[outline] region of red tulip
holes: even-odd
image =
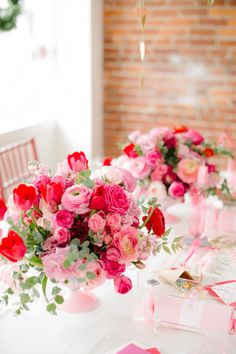
[[[64,186],[62,182],[55,182],[51,180],[42,191],[42,194],[44,199],[47,203],[51,203],[53,202],[57,204],[58,204],[61,202],[61,198],[64,192]]]
[[[111,166],[112,158],[111,157],[107,157],[105,158],[104,158],[103,162],[103,166]]]
[[[8,233],[7,237],[3,238],[0,247],[0,254],[4,257],[13,262],[16,262],[22,260],[27,250],[25,245],[21,237],[15,232],[11,230]]]
[[[135,149],[135,145],[131,143],[132,144],[127,145],[123,150],[123,151],[127,156],[131,158],[135,158],[139,156],[136,150]]]
[[[20,209],[24,210],[28,210],[29,209],[36,203],[37,199],[37,195],[36,188],[33,186],[28,186],[24,184],[20,184],[17,188],[13,189],[13,197],[15,205]]]
[[[67,161],[69,166],[73,172],[80,172],[80,171],[88,169],[88,161],[84,152],[75,152],[72,154],[67,156]]]
[[[0,200],[0,221],[3,220],[5,213],[7,210],[7,208],[5,203],[1,198]]]

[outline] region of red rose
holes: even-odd
[[[22,259],[23,259],[27,249],[23,241],[20,236],[16,233],[11,230],[8,232],[8,236],[2,239],[2,242],[0,246],[0,254],[4,257],[13,262],[16,262]]]
[[[164,234],[165,230],[165,220],[162,211],[157,207],[156,206],[150,218],[146,224],[147,225],[145,225],[149,232],[152,230],[155,235],[159,237],[160,237]],[[144,222],[146,220],[148,216],[146,216],[144,216],[143,219]],[[148,215],[151,212],[152,208],[150,208],[148,212]]]
[[[104,158],[103,162],[103,166],[111,166],[112,158],[111,157],[107,157],[105,158]]]
[[[123,150],[123,151],[127,156],[131,158],[135,158],[139,156],[136,150],[135,149],[135,145],[131,143],[132,144],[127,145]]]
[[[1,198],[0,200],[0,221],[3,220],[5,213],[7,210],[7,208],[5,203]]]
[[[173,130],[174,135],[175,134],[184,133],[188,131],[188,128],[186,126],[182,125],[180,126],[175,126]]]
[[[28,186],[24,184],[20,184],[17,188],[13,189],[13,197],[15,205],[20,209],[24,210],[28,210],[29,209],[36,203],[37,199],[37,195],[36,190],[34,186]]]
[[[102,265],[107,274],[107,278],[109,279],[114,278],[120,275],[125,271],[126,267],[124,264],[121,264],[117,261],[110,260],[107,258],[105,253],[104,252],[101,256]]]
[[[204,155],[206,155],[204,156],[208,158],[214,156],[214,150],[212,148],[208,148],[207,146],[203,152]]]
[[[116,291],[121,294],[125,294],[131,290],[132,288],[132,283],[130,279],[124,275],[120,275],[122,276],[118,276],[114,279],[114,283],[115,289]]]
[[[80,172],[80,171],[88,169],[88,161],[84,152],[75,152],[72,154],[67,156],[67,161],[69,166],[73,172]]]
[[[91,198],[90,205],[90,209],[103,210],[105,211],[105,201],[104,197],[105,193],[105,186],[103,185],[96,187],[93,192]]]

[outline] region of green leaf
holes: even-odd
[[[35,297],[40,298],[40,294],[38,290],[34,287],[33,289],[33,293]]]
[[[93,272],[89,271],[86,273],[86,277],[89,279],[95,279],[96,278],[96,274]]]
[[[64,268],[66,268],[70,267],[72,263],[71,262],[69,259],[65,259],[63,263]]]
[[[140,145],[135,145],[135,150],[139,156],[140,156],[144,155]]]
[[[23,308],[27,311],[31,310],[30,309],[29,306],[25,305],[27,304],[22,304]]]
[[[87,258],[87,261],[90,262],[94,261],[98,259],[97,255],[94,253],[90,253]]]
[[[35,266],[39,267],[43,267],[43,264],[41,259],[34,255],[29,259],[29,263]]]
[[[60,288],[57,286],[56,286],[52,288],[52,295],[56,295],[60,293],[61,292],[61,288]]]
[[[164,234],[164,237],[168,237],[170,233],[172,228],[170,228],[166,230]]]
[[[41,285],[42,287],[42,291],[45,298],[47,302],[49,302],[47,298],[46,291],[47,283],[48,279],[46,275],[44,274]]]
[[[79,270],[83,271],[84,270],[87,268],[87,264],[85,262],[83,265],[82,263],[79,267]]]
[[[78,278],[77,277],[77,281],[80,283],[82,283],[86,281],[86,279],[82,277]]]
[[[28,278],[22,283],[21,284],[22,289],[30,289],[38,283],[39,283],[39,281],[38,277],[34,276]]]
[[[20,269],[22,273],[26,273],[29,269],[29,266],[26,264],[22,264],[20,267]]]
[[[22,304],[23,305],[31,301],[31,299],[29,295],[25,293],[21,294],[20,295],[20,300]]]
[[[21,315],[21,310],[19,309],[18,308],[15,312],[16,315]]]
[[[175,238],[174,238],[173,242],[178,243],[179,242],[184,238],[182,237],[177,237]]]
[[[88,247],[90,243],[90,242],[86,240],[86,241],[83,242],[81,246],[84,248]]]
[[[55,302],[58,304],[62,304],[64,302],[64,298],[60,295],[56,295],[55,298]]]
[[[171,246],[172,249],[175,253],[177,250],[175,243],[172,243]]]
[[[78,238],[74,238],[70,243],[70,245],[74,245],[78,247],[79,245],[80,247],[80,240]]]
[[[168,247],[164,245],[162,247],[164,251],[171,255],[171,253]]]
[[[150,210],[148,208],[142,205],[141,204],[141,209],[143,214],[148,214],[148,210]]]
[[[48,304],[46,308],[48,312],[53,313],[51,314],[56,314],[56,307],[55,303],[51,303],[49,304]]]
[[[14,293],[12,289],[10,287],[9,289],[8,287],[7,292],[9,295],[13,295]]]

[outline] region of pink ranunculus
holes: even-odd
[[[91,191],[86,186],[80,185],[73,185],[65,190],[64,194],[62,196],[62,205],[64,209],[79,214],[84,214],[89,211],[89,206],[91,195]]]
[[[102,262],[102,264],[107,274],[107,278],[110,279],[115,278],[115,277],[120,275],[124,272],[126,268],[125,264],[120,264],[119,262],[110,260],[107,258],[105,253],[103,253],[102,255],[101,253],[100,259]]]
[[[108,184],[106,185],[105,186],[105,190],[104,197],[106,208],[107,211],[113,213],[118,213],[122,215],[126,213],[129,207],[129,201],[127,196],[123,188],[118,185]]]
[[[126,169],[122,169],[124,168],[120,169],[122,177],[123,183],[124,186],[127,191],[132,193],[135,189],[136,185],[136,181],[132,174]]]
[[[151,176],[151,180],[154,181],[161,181],[164,175],[166,174],[168,170],[168,166],[164,164],[160,163],[158,163],[156,167],[152,173]]]
[[[117,261],[119,260],[121,255],[119,251],[116,247],[112,246],[111,246],[107,248],[106,253],[106,258],[111,261]]]
[[[89,218],[88,225],[91,230],[95,233],[100,232],[98,231],[103,231],[104,228],[106,224],[106,221],[97,213],[96,213],[92,215],[93,216]]]
[[[146,162],[146,160],[144,156],[138,156],[138,157],[134,159],[130,159],[129,164],[129,170],[132,171],[132,175],[137,179],[144,179],[149,176],[150,172],[151,172],[151,168]]]
[[[114,230],[116,230],[120,228],[121,222],[121,218],[120,214],[116,213],[111,213],[106,216],[106,222],[109,227]]]
[[[154,167],[155,167],[158,160],[162,160],[162,156],[160,152],[156,151],[149,151],[146,155],[146,161],[149,166]]]
[[[195,145],[197,145],[201,144],[204,140],[203,136],[201,134],[194,130],[188,130],[183,136],[183,138],[184,142],[188,142],[189,141]]]
[[[152,140],[151,140],[147,134],[144,134],[139,137],[138,138],[136,142],[136,145],[139,145],[143,153],[145,154],[149,151],[153,150],[155,146]]]
[[[121,276],[117,276],[114,280],[114,284],[115,288],[116,291],[121,294],[125,294],[131,290],[132,288],[132,283],[130,279],[126,276],[122,275]]]
[[[153,198],[155,197],[156,198],[160,201],[165,199],[167,195],[166,188],[164,184],[160,181],[155,181],[150,183],[147,193],[148,197]]]
[[[177,154],[180,159],[187,158],[189,157],[190,150],[188,146],[184,144],[180,144],[178,148],[178,150]]]
[[[53,279],[60,282],[64,282],[66,280],[73,279],[76,275],[74,267],[72,266],[65,268],[64,266],[64,262],[68,255],[69,251],[69,247],[64,247],[66,248],[56,248],[56,252],[45,255],[42,259],[43,264],[44,268],[44,271],[48,278]]]
[[[137,259],[138,249],[138,230],[135,228],[130,226],[118,232],[114,235],[114,246],[117,247],[121,254],[121,261],[127,264]]]
[[[56,228],[53,235],[55,239],[59,244],[67,242],[70,240],[70,233],[68,229],[63,227],[60,227]]]
[[[138,130],[134,130],[136,131],[131,132],[128,137],[129,141],[135,144],[136,144],[137,139],[141,136],[141,132]]]
[[[173,198],[180,198],[184,196],[185,192],[185,188],[183,183],[181,182],[174,181],[170,186],[168,191],[169,195]]]
[[[89,272],[87,271],[94,273],[96,277],[92,279],[90,279],[86,278],[86,280],[82,285],[83,289],[88,291],[100,286],[104,283],[107,277],[106,278],[106,273],[104,269],[103,269],[101,265],[98,261],[93,261],[95,262],[90,262],[88,263],[86,268],[86,272]]]
[[[53,219],[53,223],[56,227],[60,227],[69,228],[73,225],[74,219],[74,217],[71,212],[70,212],[66,210],[59,210],[61,211],[57,211],[56,215],[55,213]]]
[[[155,140],[155,141],[160,139],[160,140],[165,137],[169,135],[171,132],[171,130],[169,128],[165,127],[158,127],[160,128],[155,128],[151,130],[150,129],[149,135],[148,133],[150,139]]]
[[[180,179],[185,183],[191,184],[196,182],[198,176],[199,164],[196,160],[192,159],[184,159],[180,161],[177,166],[177,174]]]

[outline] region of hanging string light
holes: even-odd
[[[144,33],[146,21],[147,14],[147,10],[145,7],[144,0],[141,0],[140,6],[137,10],[137,14],[140,21],[141,27],[141,39],[139,43],[139,48],[141,63],[141,75],[140,82],[142,88],[144,85],[144,71],[145,53],[145,33]]]

